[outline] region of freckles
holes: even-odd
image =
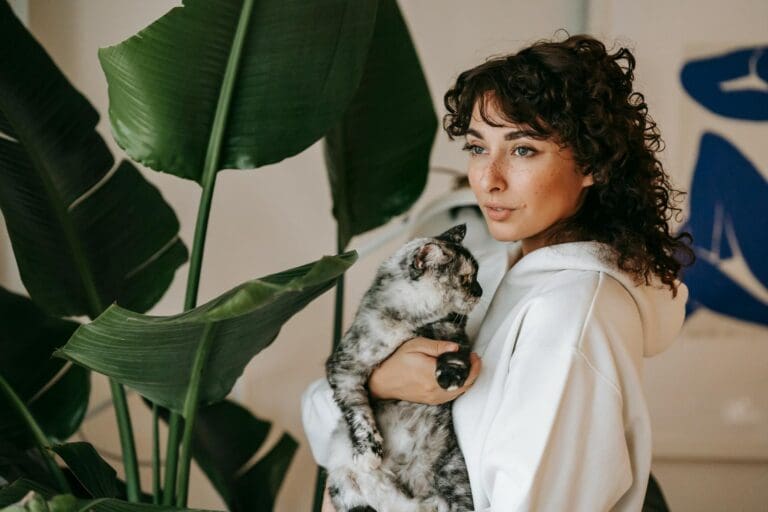
[[[531,191],[531,195],[535,197],[540,197],[548,193],[551,188],[550,184],[547,182],[538,181],[530,187]]]
[[[540,174],[533,187],[537,196],[554,193],[559,187],[559,174],[558,170],[549,168],[545,173]]]

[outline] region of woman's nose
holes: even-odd
[[[488,163],[482,171],[481,180],[481,185],[486,192],[500,192],[505,190],[507,185],[504,174],[504,164],[501,158],[495,158],[493,159],[489,159]]]

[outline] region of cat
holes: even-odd
[[[466,224],[460,224],[433,238],[417,238],[407,243],[380,265],[372,285],[365,293],[352,324],[326,362],[326,373],[334,398],[343,415],[332,436],[328,469],[328,492],[337,512],[449,512],[472,511],[473,505],[466,466],[453,430],[451,404],[429,405],[397,400],[370,401],[367,383],[372,371],[405,341],[416,336],[458,342],[459,351],[443,353],[437,360],[436,379],[441,388],[453,390],[464,384],[470,369],[470,343],[465,330],[467,316],[480,299],[483,290],[477,281],[478,263],[461,243],[466,233]]]

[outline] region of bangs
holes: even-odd
[[[500,127],[509,124],[522,125],[532,138],[543,139],[550,138],[554,132],[547,121],[542,118],[540,97],[537,91],[533,92],[524,90],[523,69],[516,69],[514,57],[493,59],[476,68],[462,73],[457,80],[456,87],[446,93],[445,102],[449,112],[444,118],[443,126],[450,138],[464,136],[469,128],[475,104],[483,121],[491,126]],[[495,110],[493,117],[490,110]]]
[[[519,99],[510,99],[504,101],[505,96],[500,96],[496,89],[485,89],[478,92],[470,105],[470,118],[476,102],[481,119],[490,126],[501,127],[511,124],[518,125],[526,136],[536,139],[546,140],[552,135],[552,131],[535,112],[530,104]],[[496,119],[492,118],[488,110],[494,110],[497,115]],[[497,119],[500,114],[502,119]]]

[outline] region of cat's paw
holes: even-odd
[[[461,350],[457,352],[447,352],[440,355],[437,360],[436,371],[435,373],[438,384],[445,390],[452,391],[462,386],[465,382],[470,372],[470,363],[469,352]]]

